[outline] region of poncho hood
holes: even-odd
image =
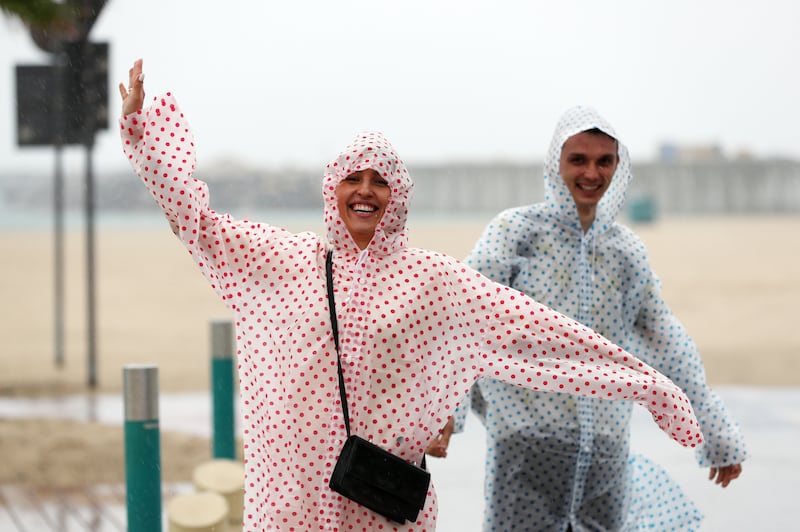
[[[589,232],[596,234],[606,231],[613,223],[621,210],[625,200],[625,195],[632,178],[630,159],[627,148],[620,140],[613,127],[591,107],[577,106],[566,111],[557,124],[545,161],[544,170],[545,192],[545,201],[548,207],[554,210],[556,218],[563,224],[581,231],[577,209],[569,190],[560,173],[559,168],[562,148],[567,139],[581,132],[596,128],[618,140],[619,164],[610,186],[597,206],[596,218]]]
[[[335,192],[337,185],[345,178],[353,172],[372,169],[380,173],[387,181],[391,189],[389,200],[384,214],[367,249],[370,253],[378,256],[385,255],[406,247],[408,241],[406,227],[409,203],[413,195],[414,186],[405,165],[387,139],[380,132],[365,132],[360,134],[332,161],[327,165],[323,177],[324,221],[327,232],[327,239],[333,249],[358,254],[360,250],[347,229],[339,212]]]

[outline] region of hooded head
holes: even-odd
[[[323,178],[324,220],[329,243],[335,248],[358,252],[359,248],[347,228],[337,205],[336,188],[342,180],[356,172],[373,169],[387,182],[390,190],[388,202],[383,215],[377,225],[372,239],[367,248],[371,253],[386,254],[407,246],[406,223],[409,203],[413,193],[413,184],[403,161],[399,158],[391,145],[380,132],[367,132],[361,134],[332,161],[327,165]]]
[[[613,127],[591,107],[577,106],[566,111],[558,122],[546,157],[544,169],[545,189],[545,200],[549,207],[554,209],[559,220],[566,225],[580,228],[580,223],[575,202],[560,172],[560,165],[562,148],[568,139],[581,132],[597,129],[616,139],[619,159],[616,170],[606,191],[597,205],[594,222],[592,228],[602,232],[611,225],[621,210],[627,189],[632,178],[629,155],[626,147],[619,139]]]

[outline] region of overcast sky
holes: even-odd
[[[442,161],[538,161],[543,158],[557,119],[566,108],[579,103],[594,106],[611,121],[637,161],[653,159],[662,141],[683,144],[719,144],[728,155],[747,150],[755,155],[800,158],[800,40],[797,36],[800,3],[790,0],[569,1],[499,0],[330,0],[280,2],[169,0],[109,0],[90,37],[111,43],[111,89],[114,117],[118,108],[117,81],[126,80],[128,67],[138,56],[144,59],[148,97],[169,90],[175,92],[196,133],[200,166],[229,158],[247,165],[320,169],[361,130],[382,130],[409,165]],[[51,59],[35,46],[21,23],[4,17],[0,19],[0,169],[52,168],[52,149],[16,147],[15,64],[44,64]],[[109,129],[98,134],[94,161],[99,170],[125,168],[114,120]],[[82,164],[84,154],[76,148],[68,151],[67,160]]]

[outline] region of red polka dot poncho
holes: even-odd
[[[533,389],[604,398],[634,400],[649,409],[660,428],[684,446],[696,446],[703,440],[687,397],[670,380],[586,327],[540,304],[520,292],[491,281],[457,260],[429,250],[408,248],[405,224],[413,185],[405,166],[389,143],[378,133],[362,134],[327,167],[323,179],[327,241],[314,233],[295,234],[271,225],[235,219],[210,209],[207,184],[193,178],[195,151],[191,130],[172,95],[156,97],[151,107],[120,119],[124,152],[209,282],[235,315],[244,434],[245,484],[244,530],[434,530],[438,511],[433,485],[417,522],[400,526],[329,490],[328,480],[346,435],[338,388],[336,356],[328,310],[324,262],[329,248],[334,254],[334,283],[343,368],[353,432],[412,462],[421,462],[424,450],[477,378],[493,378]],[[337,210],[334,187],[351,172],[368,167],[380,171],[391,187],[389,204],[370,244],[362,252],[347,232]]]

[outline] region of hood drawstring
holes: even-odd
[[[344,301],[344,305],[348,304],[351,298],[356,285],[360,283],[364,263],[369,253],[367,248],[360,251],[353,269],[353,277],[347,292],[347,296]]]

